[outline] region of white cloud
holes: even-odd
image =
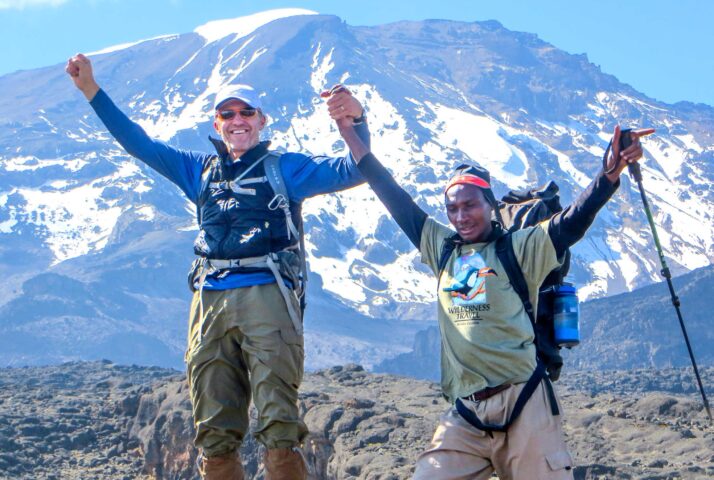
[[[27,7],[33,7],[46,6],[55,7],[64,4],[69,0],[0,0],[0,10],[5,9],[16,9],[21,10]]]

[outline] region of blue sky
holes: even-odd
[[[339,16],[352,25],[372,25],[404,20],[439,18],[469,21],[496,19],[509,29],[530,32],[570,53],[586,53],[591,61],[636,89],[656,99],[671,103],[682,100],[714,104],[714,2],[703,0],[631,0],[626,2],[613,0],[588,1],[566,0],[463,0],[422,1],[418,0],[277,1],[197,0],[0,0],[0,75],[20,69],[28,69],[64,62],[67,57],[79,51],[90,52],[110,46],[165,34],[189,32],[199,25],[212,20],[236,17],[274,8],[298,7]]]

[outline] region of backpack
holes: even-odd
[[[553,307],[556,289],[562,282],[569,269],[570,252],[566,251],[562,266],[550,272],[541,285],[538,296],[538,311],[535,313],[529,298],[528,287],[513,250],[511,234],[517,230],[535,225],[551,217],[562,210],[558,195],[559,187],[551,180],[544,187],[528,190],[510,191],[500,200],[494,214],[507,232],[496,241],[496,250],[498,257],[505,269],[510,283],[519,296],[530,319],[534,330],[537,358],[545,367],[549,378],[553,381],[558,380],[563,364],[563,359],[560,353],[560,348],[555,341]],[[456,245],[456,236],[444,240],[438,266],[438,273],[440,277]]]
[[[297,333],[303,334],[302,319],[306,305],[305,297],[307,276],[304,242],[304,234],[300,203],[291,202],[280,167],[281,155],[271,151],[253,165],[264,162],[265,175],[274,193],[268,205],[269,210],[281,209],[286,216],[287,234],[298,239],[297,245],[262,256],[237,259],[209,259],[201,257],[194,261],[188,277],[190,290],[195,291],[194,284],[197,280],[199,285],[198,291],[202,293],[204,281],[207,275],[215,273],[243,268],[268,268],[276,279],[276,283],[286,303],[288,311]],[[292,301],[293,297],[298,301],[299,313]],[[200,301],[201,317],[203,317],[202,295]],[[292,288],[288,288],[282,279],[288,280]],[[241,174],[245,175],[250,169]]]

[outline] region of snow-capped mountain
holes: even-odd
[[[714,163],[714,107],[687,103],[665,104],[649,98],[592,65],[584,55],[570,55],[528,33],[511,32],[496,22],[423,21],[353,28],[336,17],[292,9],[265,12],[237,19],[211,22],[190,32],[109,48],[91,55],[97,80],[114,101],[152,135],[181,148],[207,151],[212,127],[210,111],[214,93],[228,83],[250,84],[261,91],[270,122],[265,134],[274,148],[340,156],[346,151],[318,93],[337,82],[347,83],[367,108],[374,152],[427,211],[443,221],[443,184],[459,161],[472,160],[490,169],[497,193],[557,180],[566,205],[597,171],[615,124],[653,126],[658,132],[645,141],[644,180],[670,266],[676,275],[710,264],[714,256]],[[0,270],[7,282],[0,292],[0,365],[102,357],[138,363],[181,365],[189,298],[185,280],[196,230],[193,208],[176,187],[128,155],[112,139],[59,65],[0,76]],[[433,278],[367,186],[309,200],[303,207],[312,283],[306,321],[308,368],[355,360],[369,366],[410,349],[415,333],[433,321]],[[625,177],[619,191],[574,251],[571,273],[584,299],[628,291],[658,279],[660,267],[636,187]]]

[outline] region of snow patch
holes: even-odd
[[[320,61],[321,45],[318,43],[315,53],[313,57],[313,62],[311,66],[312,72],[310,82],[314,92],[319,93],[324,89],[329,88],[326,79],[327,74],[334,68],[334,64],[332,61],[332,56],[334,49],[331,49]]]
[[[507,142],[500,134],[502,130],[508,134],[521,134],[526,132],[516,131],[504,124],[482,114],[476,114],[438,104],[427,103],[428,107],[434,112],[435,119],[431,122],[419,121],[421,125],[432,130],[434,134],[432,141],[440,144],[440,148],[446,147],[463,152],[467,157],[488,169],[493,177],[513,188],[528,186],[528,162],[526,156],[521,150]]]
[[[71,172],[75,172],[81,169],[88,163],[86,159],[64,159],[60,158],[48,159],[39,159],[33,156],[21,156],[2,160],[5,171],[33,171],[53,166],[59,165]]]
[[[105,54],[114,52],[126,49],[139,44],[150,41],[158,40],[171,41],[179,37],[179,35],[175,34],[167,34],[140,40],[133,42],[129,42],[115,45],[99,50],[91,52],[86,54],[88,56],[92,56]]]
[[[155,208],[150,205],[144,205],[135,209],[138,218],[145,221],[153,221],[156,217],[156,213]]]
[[[675,138],[679,139],[682,143],[685,149],[692,150],[698,154],[700,154],[704,151],[701,145],[699,145],[692,134],[684,134],[682,135],[674,135]]]
[[[18,189],[17,193],[23,196],[27,204],[26,209],[23,214],[25,223],[43,227],[49,232],[46,241],[55,258],[55,263],[89,253],[93,249],[100,249],[104,247],[112,230],[122,211],[120,207],[102,204],[101,195],[102,187],[91,185],[84,185],[71,190],[57,191],[42,191],[34,189]],[[13,217],[19,216],[17,212],[10,212]]]
[[[226,85],[233,84],[240,74],[257,60],[261,56],[267,52],[267,48],[260,48],[253,52],[248,59],[243,58],[237,68],[223,71],[226,63],[243,52],[251,42],[254,37],[251,37],[237,50],[227,58],[223,58],[224,50],[219,51],[218,59],[207,79],[205,90],[192,99],[184,99],[179,92],[169,91],[164,99],[168,113],[162,115],[162,103],[156,100],[144,107],[143,112],[149,117],[136,120],[150,136],[166,141],[174,137],[178,131],[194,128],[198,124],[205,122],[209,117],[209,112],[213,104],[214,96]]]
[[[279,19],[293,16],[310,15],[317,15],[315,11],[298,8],[287,8],[264,11],[251,15],[228,19],[212,21],[198,27],[193,31],[206,39],[206,43],[210,43],[221,39],[233,34],[238,38],[249,35],[262,26]]]

